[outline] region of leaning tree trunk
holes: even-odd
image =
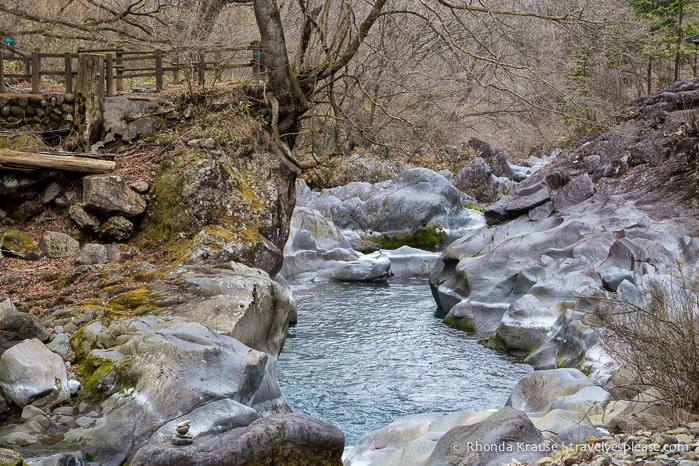
[[[287,53],[283,27],[279,10],[275,0],[253,0],[256,21],[260,32],[261,46],[263,52],[269,85],[277,114],[277,129],[281,133],[291,130],[288,136],[281,138],[288,144],[290,149],[293,149],[293,138],[290,134],[295,134],[300,116],[308,110],[308,102],[304,93],[301,89],[295,74],[291,68]]]

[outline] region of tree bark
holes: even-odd
[[[79,55],[79,62],[77,85],[78,106],[84,110],[85,121],[80,122],[79,129],[79,133],[82,140],[87,145],[97,142],[100,138],[104,124],[104,118],[105,78],[104,74],[105,64],[105,55],[84,53]]]
[[[298,118],[310,108],[309,103],[305,94],[300,87],[296,75],[292,71],[288,57],[283,27],[279,10],[275,0],[253,0],[254,11],[261,38],[260,44],[264,56],[269,86],[278,103],[278,130],[282,132],[292,129],[296,129]],[[291,148],[294,144],[289,144]]]
[[[47,169],[99,174],[108,173],[114,171],[115,167],[115,162],[91,157],[79,157],[64,155],[37,153],[15,151],[10,149],[0,149],[0,168]]]

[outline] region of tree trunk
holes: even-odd
[[[288,58],[283,28],[279,10],[275,0],[253,0],[255,15],[261,38],[261,47],[264,57],[269,87],[278,103],[278,129],[281,133],[292,129],[291,133],[296,133],[299,117],[308,110],[309,106],[307,99],[298,82],[296,75],[292,72]],[[293,149],[293,135],[289,134],[284,138],[289,147]]]
[[[44,169],[70,171],[85,173],[92,173],[99,174],[113,172],[115,169],[115,162],[91,157],[78,157],[66,155],[49,154],[41,153],[22,152],[9,149],[0,149],[0,168]]]
[[[99,140],[104,126],[104,111],[103,107],[105,95],[105,77],[104,73],[105,65],[105,55],[84,53],[79,55],[79,64],[77,86],[78,107],[83,110],[84,120],[79,123],[79,136],[87,146]]]

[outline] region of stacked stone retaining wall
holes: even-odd
[[[75,98],[73,94],[0,94],[0,127],[10,129],[27,126],[37,129],[46,130],[59,130],[72,129],[74,122],[74,110]]]

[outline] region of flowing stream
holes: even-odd
[[[295,412],[308,414],[334,424],[345,433],[346,445],[353,446],[365,433],[387,425],[400,416],[428,412],[446,412],[471,408],[479,410],[502,407],[515,383],[532,369],[514,359],[479,345],[476,338],[447,326],[435,315],[436,307],[425,278],[402,278],[383,283],[331,283],[294,287],[293,292],[299,308],[298,325],[292,328],[277,366],[279,383],[286,400]]]

